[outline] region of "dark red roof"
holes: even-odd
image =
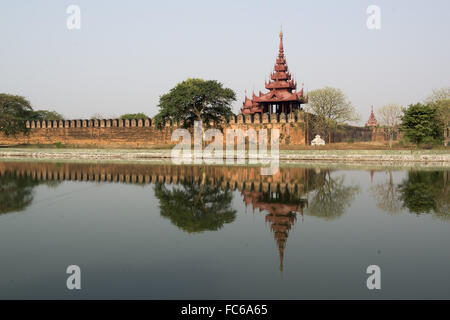
[[[275,103],[280,102],[304,102],[303,88],[297,92],[297,82],[292,77],[288,70],[286,59],[284,54],[283,41],[283,34],[281,31],[280,38],[279,51],[274,70],[270,75],[269,82],[265,82],[265,87],[269,92],[262,95],[261,91],[257,97],[253,92],[252,100],[246,97],[243,104],[242,113],[245,114],[261,112],[261,107],[258,103],[271,102]]]
[[[378,123],[375,117],[373,110],[373,106],[372,105],[371,113],[369,117],[369,119],[365,125],[367,127],[377,127],[378,125]]]

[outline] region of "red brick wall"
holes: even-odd
[[[75,146],[86,147],[115,147],[144,148],[159,145],[172,145],[176,143],[171,141],[171,133],[179,126],[167,124],[161,128],[153,127],[151,119],[141,120],[126,120],[115,119],[111,120],[70,120],[48,121],[34,121],[26,122],[31,131],[29,135],[5,136],[0,134],[0,144],[7,145],[32,144],[49,145],[58,143]],[[280,130],[280,144],[286,144],[305,145],[305,126],[303,120],[298,118],[293,114],[271,115],[265,114],[262,119],[258,116],[234,116],[224,128],[247,130],[253,128],[258,134],[260,129],[269,129],[276,128]]]

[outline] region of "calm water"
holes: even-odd
[[[0,298],[57,298],[68,299],[91,298],[210,299],[233,298],[262,299],[342,298],[450,298],[450,184],[449,171],[408,169],[398,170],[359,170],[304,167],[282,167],[276,176],[261,176],[257,167],[181,166],[138,164],[112,164],[0,162]],[[82,290],[69,292],[66,287],[66,267],[73,264],[79,265],[82,273]],[[381,266],[382,290],[370,292],[366,286],[366,267],[373,264]]]

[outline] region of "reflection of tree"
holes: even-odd
[[[331,176],[330,170],[327,170],[324,175],[320,175],[322,181],[317,181],[317,186],[313,194],[313,198],[309,203],[309,207],[305,211],[306,214],[330,220],[338,218],[344,213],[346,208],[351,204],[356,194],[361,189],[357,186],[346,186],[344,183],[344,176],[340,176],[335,178]]]
[[[8,172],[0,176],[0,214],[9,213],[11,212],[22,211],[28,207],[31,203],[33,199],[33,188],[40,183],[35,181],[28,177],[21,177],[14,174]]]
[[[159,199],[160,203],[161,216],[169,218],[174,225],[183,230],[190,233],[219,230],[226,223],[234,222],[236,211],[231,208],[232,194],[231,190],[222,190],[219,185],[210,185],[205,182],[205,177],[203,173],[203,178],[201,183],[187,182],[169,187],[161,182],[155,183],[155,195]]]
[[[400,194],[400,198],[403,203],[403,207],[407,208],[410,212],[418,214],[429,213],[434,213],[435,216],[443,220],[448,220],[450,213],[449,209],[450,205],[450,186],[448,175],[448,171],[435,171],[431,172],[427,171],[410,171],[407,178],[398,186]]]
[[[401,209],[401,202],[399,199],[398,189],[396,187],[393,181],[393,176],[392,171],[389,171],[389,180],[384,183],[382,183],[375,185],[370,189],[376,201],[376,206],[380,209],[390,214],[398,213]]]

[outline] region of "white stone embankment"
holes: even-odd
[[[359,150],[280,150],[279,159],[283,161],[317,161],[340,162],[377,162],[381,163],[392,162],[411,162],[426,163],[430,162],[450,164],[450,150]],[[171,150],[126,150],[104,149],[23,149],[18,148],[12,149],[6,148],[0,150],[0,159],[19,159],[24,160],[28,159],[55,160],[124,160],[124,161],[152,159],[171,159]]]

